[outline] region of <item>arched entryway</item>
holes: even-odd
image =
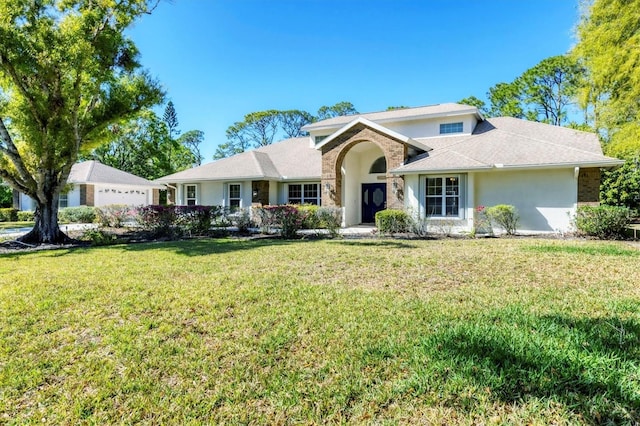
[[[389,171],[402,165],[407,156],[407,144],[360,123],[322,146],[322,205],[343,207],[343,225],[348,226],[361,223],[371,222],[376,211],[386,208],[402,208],[404,184],[402,177],[392,175]],[[372,168],[382,157],[386,166],[384,172]]]

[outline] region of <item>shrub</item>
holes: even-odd
[[[250,208],[243,208],[231,216],[232,221],[232,225],[237,227],[239,233],[245,234],[249,232],[249,228],[252,227],[253,223],[251,217],[251,212]]]
[[[496,224],[504,230],[507,235],[513,235],[516,233],[519,216],[516,208],[512,205],[500,204],[485,209],[486,215],[492,223]]]
[[[575,220],[576,229],[581,233],[603,239],[609,239],[622,238],[625,236],[626,230],[632,219],[632,212],[628,207],[608,206],[600,205],[602,206],[582,206],[577,209]]]
[[[180,231],[176,226],[176,220],[177,218],[174,206],[149,205],[140,207],[137,210],[136,221],[142,228],[151,232],[156,236],[174,238],[180,235]]]
[[[317,214],[320,207],[316,205],[311,205],[308,204],[296,206],[298,210],[304,217],[302,229],[318,229],[322,227],[322,223]]]
[[[475,208],[474,213],[474,224],[472,232],[472,236],[474,237],[479,234],[493,235],[493,229],[489,218],[487,214],[487,210],[484,206],[480,205]]]
[[[269,229],[275,227],[279,227],[281,236],[286,239],[296,238],[298,230],[302,228],[306,215],[298,210],[296,206],[292,205],[278,205],[276,206],[264,206],[260,208],[259,213],[263,227]]]
[[[20,221],[33,221],[35,220],[33,211],[18,211],[17,214],[17,220]]]
[[[11,208],[0,208],[0,222],[13,222],[18,220],[17,213],[18,213],[17,209]]]
[[[81,239],[90,242],[92,246],[102,246],[116,244],[118,241],[117,236],[102,230],[90,229],[85,231],[82,235]]]
[[[118,228],[122,227],[125,222],[135,220],[136,210],[129,207],[131,206],[114,204],[96,208],[96,217],[98,222],[103,226]]]
[[[342,221],[342,210],[340,207],[330,206],[325,207],[319,207],[316,212],[316,216],[321,228],[327,228],[330,237],[334,238],[338,236]]]
[[[208,206],[196,205],[194,206],[175,206],[176,224],[184,231],[190,234],[201,235],[208,233],[212,226],[212,212],[216,207]]]
[[[58,218],[60,222],[67,223],[93,223],[96,218],[96,210],[94,207],[86,206],[80,206],[76,207],[71,207],[63,208],[59,210]]]
[[[379,232],[384,233],[401,233],[409,231],[411,223],[411,218],[405,211],[401,210],[388,209],[380,211],[375,214],[375,222]]]

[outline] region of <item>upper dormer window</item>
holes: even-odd
[[[458,122],[454,123],[446,123],[440,124],[440,134],[462,133],[463,131],[463,123],[461,122]]]
[[[328,137],[328,135],[323,135],[325,136],[315,136],[315,144],[319,144],[320,142]]]

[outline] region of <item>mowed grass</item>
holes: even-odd
[[[355,424],[633,424],[640,419],[640,251],[625,244],[524,239],[452,240],[426,241],[376,240],[293,241],[218,239],[0,255],[0,423],[30,424],[288,424],[346,423]]]

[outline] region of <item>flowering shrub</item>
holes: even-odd
[[[130,207],[131,206],[114,204],[96,208],[96,220],[103,226],[119,228],[123,226],[125,222],[134,220],[137,214],[137,210]]]
[[[474,226],[472,232],[474,236],[478,234],[484,234],[493,235],[493,229],[491,223],[491,221],[487,215],[486,209],[484,205],[480,205],[475,208],[474,215]]]
[[[262,223],[262,227],[268,230],[276,227],[280,228],[280,235],[286,239],[292,239],[297,237],[297,231],[301,229],[305,220],[305,214],[299,211],[297,207],[292,205],[279,205],[275,206],[264,206],[259,209],[258,213]]]
[[[176,224],[184,231],[190,234],[201,235],[206,234],[210,229],[212,225],[212,217],[216,210],[217,207],[196,205],[197,206],[175,206]]]
[[[139,225],[144,229],[149,231],[158,236],[163,236],[172,237],[176,235],[176,227],[175,227],[177,216],[174,206],[149,205],[147,206],[143,206],[138,208],[136,220]]]

